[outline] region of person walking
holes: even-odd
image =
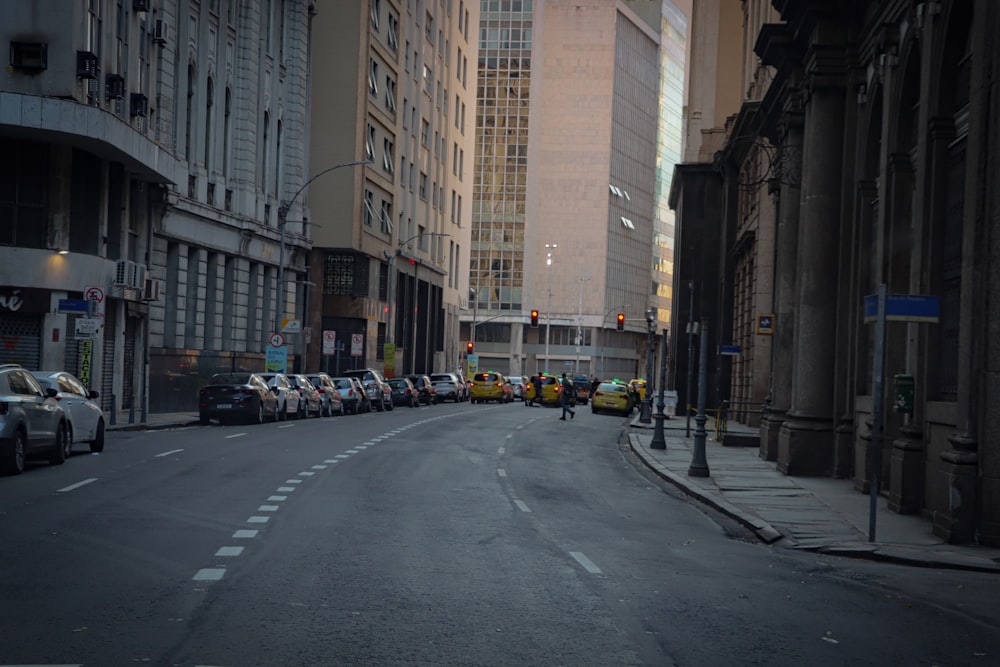
[[[566,373],[562,373],[561,382],[562,390],[560,396],[560,401],[562,408],[562,416],[558,419],[566,421],[566,414],[569,413],[571,421],[575,416],[575,412],[572,406],[572,398],[575,392],[575,388],[571,380],[568,379]]]

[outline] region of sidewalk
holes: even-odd
[[[757,448],[724,446],[715,441],[710,430],[706,439],[706,455],[710,474],[708,478],[688,477],[696,422],[691,421],[691,437],[685,437],[685,419],[676,417],[664,421],[665,450],[650,449],[655,422],[641,425],[636,417],[631,421],[628,435],[630,447],[649,468],[690,495],[751,529],[766,543],[835,555],[890,561],[919,566],[961,569],[1000,573],[1000,550],[981,546],[947,544],[933,534],[930,521],[919,516],[898,514],[888,510],[886,498],[879,498],[876,519],[876,543],[868,540],[870,497],[855,490],[851,481],[839,479],[791,477],[780,473],[774,463],[759,459]],[[758,430],[730,423],[729,434],[753,435]]]
[[[128,410],[120,410],[114,416],[114,424],[108,423],[106,427],[106,431],[125,431],[161,429],[187,426],[199,423],[199,415],[197,411],[187,412],[157,413],[149,413],[143,422],[141,412],[137,410],[133,413]]]

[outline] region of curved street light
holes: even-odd
[[[371,164],[370,160],[363,160],[337,164],[320,171],[311,177],[294,193],[289,201],[280,205],[278,209],[278,223],[280,236],[279,251],[278,278],[277,277],[278,290],[273,332],[280,332],[281,319],[284,314],[285,302],[285,288],[284,263],[287,216],[292,206],[298,198],[314,180],[330,172],[344,167]]]
[[[553,261],[553,255],[558,245],[554,243],[544,245],[547,250],[547,257],[546,261],[548,278],[547,297],[546,327],[545,336],[545,373],[549,374],[549,349],[550,333],[551,311],[551,299],[552,295],[551,286],[551,268]]]

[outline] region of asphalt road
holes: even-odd
[[[816,556],[759,545],[642,472],[618,443],[625,420],[578,410],[574,421],[558,421],[559,410],[461,403],[277,424],[110,433],[103,455],[76,455],[63,466],[33,465],[24,475],[0,479],[0,665],[310,666],[315,665],[1000,665],[1000,622],[995,607],[1000,581],[994,575],[920,569]]]

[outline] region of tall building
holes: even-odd
[[[728,24],[723,19],[742,12],[743,47],[730,55],[728,77],[699,77],[709,89],[740,103],[717,107],[732,115],[711,134],[714,155],[701,151],[698,164],[682,165],[678,199],[681,265],[699,265],[700,256],[685,261],[687,231],[714,220],[718,234],[701,236],[701,248],[717,260],[700,268],[704,282],[716,281],[714,314],[725,332],[752,342],[752,364],[712,367],[720,387],[730,381],[733,392],[767,390],[761,423],[760,454],[789,475],[834,476],[859,492],[886,496],[889,510],[926,517],[928,531],[950,541],[1000,545],[1000,453],[995,405],[1000,394],[996,368],[999,288],[996,236],[1000,175],[993,91],[1000,53],[993,38],[1000,26],[1000,6],[990,0],[948,0],[914,3],[873,0],[836,7],[820,0],[706,2],[697,7],[718,10],[702,28],[696,12],[694,34],[709,34]],[[879,323],[879,293],[887,294],[888,322]],[[758,348],[771,347],[766,364],[758,364]],[[715,65],[709,48],[704,73]]]
[[[668,242],[657,231],[657,168],[663,4],[659,2],[517,0],[481,3],[479,29],[479,83],[469,305],[462,315],[464,338],[474,340],[478,366],[517,376],[543,371],[633,377],[643,374],[648,309],[666,316],[665,301],[655,302],[652,278],[654,237],[664,249]],[[617,313],[625,314],[624,333],[616,332]],[[533,328],[531,311],[538,311],[538,327]]]
[[[475,29],[478,24],[478,8],[472,0],[369,0],[320,4],[314,22],[310,158],[310,179],[317,179],[306,193],[311,213],[302,232],[312,239],[303,294],[306,325],[314,336],[306,351],[307,365],[334,371],[350,367],[378,367],[389,375],[457,370],[463,350],[458,335],[458,316],[468,285],[466,274],[471,223],[475,105]],[[362,167],[335,167],[359,160],[370,162]]]
[[[4,80],[0,118],[8,173],[0,203],[4,214],[0,290],[12,315],[0,319],[18,352],[4,356],[32,367],[69,368],[101,393],[102,406],[112,414],[196,409],[198,388],[218,369],[263,369],[269,337],[295,307],[296,259],[308,242],[294,235],[282,244],[278,208],[302,184],[306,132],[307,48],[312,3],[305,0],[240,3],[234,0],[4,2],[2,26],[15,61]],[[91,302],[83,312],[71,309],[80,299]]]

